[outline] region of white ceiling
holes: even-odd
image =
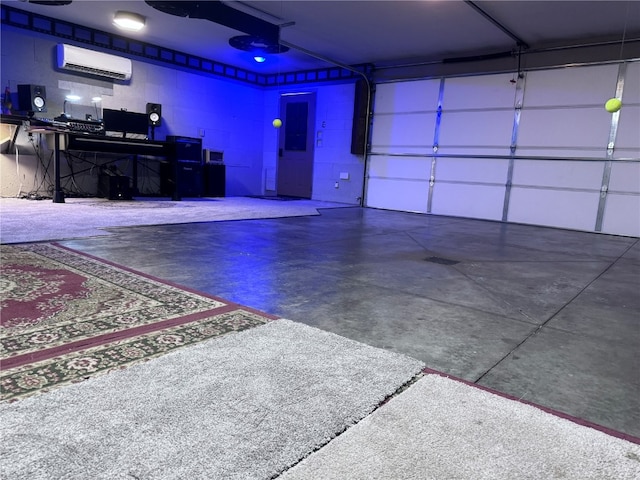
[[[252,71],[269,73],[295,71],[325,67],[330,65],[309,55],[311,51],[321,58],[348,65],[367,63],[383,66],[419,61],[437,61],[447,58],[511,51],[516,49],[516,37],[532,48],[581,44],[604,40],[627,41],[640,38],[640,0],[592,0],[582,1],[545,0],[491,1],[478,0],[473,3],[501,25],[502,29],[464,0],[355,0],[224,1],[228,5],[273,23],[281,24],[281,40],[303,48],[307,53],[293,49],[286,53],[270,57],[265,64],[257,65],[249,53],[234,49],[228,45],[229,38],[243,33],[206,20],[177,17],[156,10],[141,0],[129,1],[76,0],[65,6],[40,5],[22,0],[2,0],[3,4],[108,32],[122,34],[112,24],[113,13],[118,10],[132,11],[147,16],[147,27],[140,33],[127,35],[145,42],[207,58]]]

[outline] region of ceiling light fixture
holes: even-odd
[[[114,16],[113,23],[118,27],[125,30],[134,31],[139,31],[145,26],[146,18],[139,14],[131,12],[121,11],[117,11]]]
[[[266,61],[266,57],[262,56],[253,56],[254,60],[258,63],[264,63]]]

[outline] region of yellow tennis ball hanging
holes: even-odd
[[[280,128],[282,126],[282,122],[279,118],[275,118],[272,123],[275,128]]]
[[[605,102],[605,109],[610,113],[614,113],[619,111],[622,107],[622,103],[620,99],[616,98],[611,98]]]

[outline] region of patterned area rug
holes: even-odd
[[[227,301],[182,288],[54,244],[30,244],[15,246],[2,246],[1,253],[0,382],[0,401],[11,401],[147,360],[175,349],[234,331],[240,331],[269,322],[273,317]]]

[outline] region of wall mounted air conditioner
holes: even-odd
[[[65,44],[57,44],[57,63],[59,68],[79,72],[120,80],[130,80],[132,73],[132,63],[129,59],[86,49]]]

